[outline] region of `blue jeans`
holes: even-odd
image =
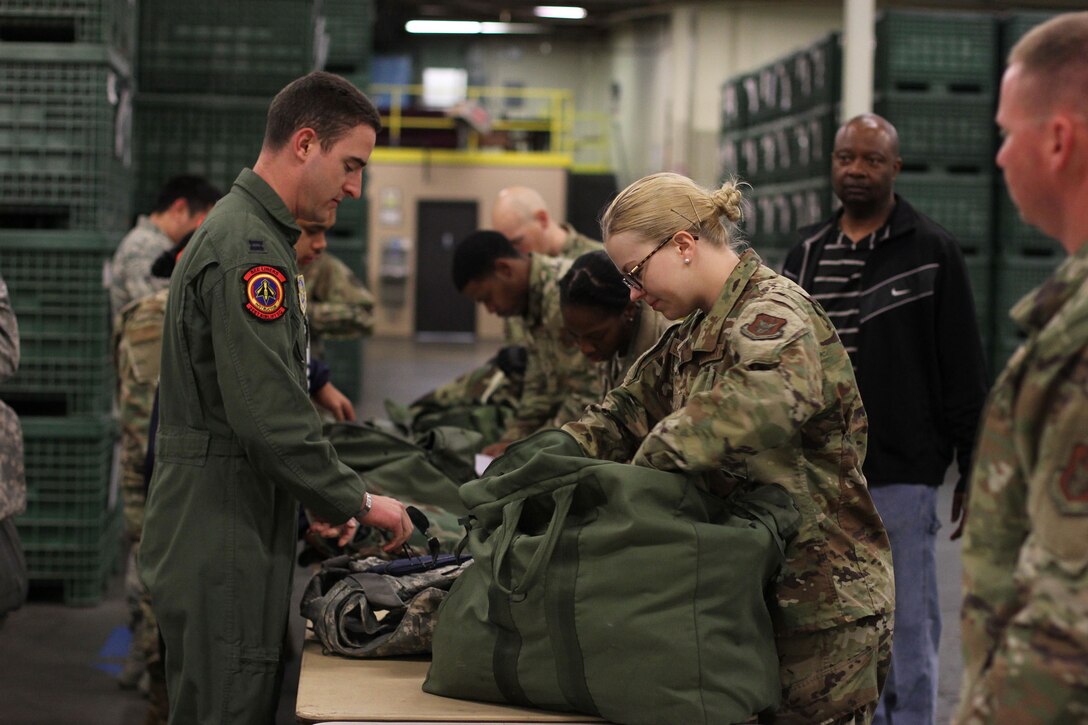
[[[936,578],[936,534],[940,527],[936,511],[937,491],[935,487],[915,484],[887,484],[870,487],[871,496],[888,532],[891,544],[896,592],[896,603],[891,668],[873,720],[874,725],[932,725],[936,718],[938,679],[938,647],[942,630]]]

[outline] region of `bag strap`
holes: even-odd
[[[540,543],[533,555],[520,582],[515,583],[511,579],[511,587],[507,588],[500,579],[500,572],[518,529],[526,498],[518,498],[508,503],[503,510],[503,520],[495,534],[499,537],[492,563],[492,579],[494,586],[508,596],[522,598],[529,589],[534,586],[546,562],[550,561],[563,528],[563,524],[570,509],[577,484],[572,484],[555,490],[551,493],[555,506],[551,519]]]

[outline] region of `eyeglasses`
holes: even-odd
[[[621,272],[621,277],[624,283],[628,288],[641,291],[645,291],[640,279],[640,275],[647,261],[662,248],[673,239],[678,232],[675,232],[663,240],[648,254],[627,272]],[[698,235],[692,235],[694,239],[698,239]]]

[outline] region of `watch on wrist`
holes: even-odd
[[[366,516],[371,510],[373,505],[373,497],[371,493],[367,492],[364,495],[363,504],[359,514],[360,517]]]

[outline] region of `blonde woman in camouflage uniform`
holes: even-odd
[[[599,405],[591,406],[580,421],[564,426],[591,456],[659,469],[701,474],[709,491],[726,497],[743,481],[779,483],[791,493],[804,518],[800,531],[786,550],[787,560],[775,586],[775,622],[783,695],[775,723],[864,723],[871,719],[889,664],[894,593],[888,538],[868,493],[861,469],[866,443],[866,420],[849,360],[829,319],[801,288],[762,265],[754,251],[734,252],[727,223],[741,218],[741,194],[732,183],[710,193],[683,176],[665,173],[646,177],[627,188],[611,203],[602,220],[606,249],[631,289],[631,298],[683,323],[670,329]]]

